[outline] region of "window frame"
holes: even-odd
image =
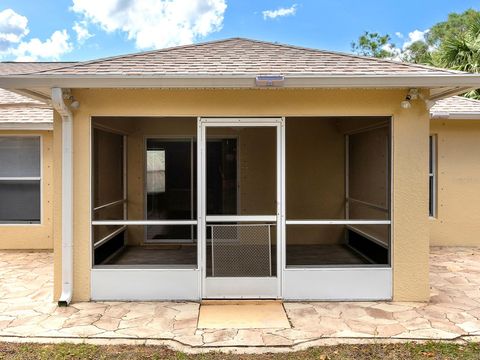
[[[43,190],[44,186],[43,181],[43,171],[44,173],[43,164],[43,147],[44,149],[43,140],[43,135],[38,133],[25,134],[17,133],[10,134],[0,134],[0,138],[12,137],[31,138],[39,138],[39,146],[40,162],[39,167],[40,171],[38,177],[25,177],[27,176],[19,177],[18,176],[12,177],[0,177],[0,183],[3,181],[38,181],[40,186],[39,190],[40,192],[39,200],[40,212],[39,221],[32,222],[28,221],[9,222],[0,220],[0,227],[9,226],[39,226],[43,225]]]
[[[437,134],[429,134],[429,156],[428,175],[429,199],[428,203],[429,205],[429,218],[437,218],[437,161],[438,157],[437,142]]]

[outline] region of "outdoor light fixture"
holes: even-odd
[[[256,76],[255,81],[256,86],[263,87],[280,87],[284,85],[284,76],[282,75],[260,75]]]
[[[73,100],[70,105],[71,108],[75,110],[77,110],[80,106],[80,104],[78,100],[75,100],[72,96],[72,100]]]
[[[77,110],[80,106],[80,102],[74,98],[74,97],[71,93],[71,89],[64,89],[63,92],[63,99],[71,102],[70,104],[70,108],[74,110]]]
[[[419,95],[418,89],[414,88],[411,89],[410,88],[404,100],[400,104],[403,109],[407,109],[411,108],[412,104],[411,105],[411,100],[415,100],[418,99]]]

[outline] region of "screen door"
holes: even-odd
[[[230,119],[204,118],[200,120],[199,162],[199,176],[201,226],[203,277],[202,291],[204,298],[278,298],[280,294],[279,260],[281,237],[280,207],[281,193],[280,169],[281,163],[281,119]]]

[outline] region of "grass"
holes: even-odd
[[[245,355],[239,354],[228,354],[217,352],[192,355],[171,350],[165,347],[149,346],[101,346],[82,344],[28,344],[0,343],[0,360],[81,360],[85,359],[92,360],[112,359],[125,360],[145,359],[154,360],[221,360],[225,359],[232,360],[332,360],[343,360],[348,359],[361,360],[426,359],[442,360],[455,359],[476,360],[480,359],[480,344],[472,343],[467,344],[445,343],[436,342],[418,343],[393,344],[344,345],[317,347],[302,351],[286,353]]]

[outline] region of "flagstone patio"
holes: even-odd
[[[280,329],[217,329],[205,330],[197,329],[199,304],[192,302],[91,302],[75,303],[65,308],[59,308],[52,301],[52,290],[53,254],[45,252],[24,252],[0,251],[0,341],[71,341],[101,343],[165,344],[192,351],[215,348],[240,348],[245,347],[287,349],[295,349],[330,342],[370,341],[374,339],[403,340],[423,340],[427,339],[472,341],[480,339],[480,249],[462,248],[433,248],[431,254],[431,303],[353,302],[307,302],[283,303],[292,328]]]

